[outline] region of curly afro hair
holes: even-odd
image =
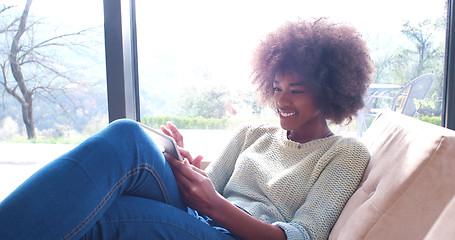
[[[314,21],[305,21],[287,22],[275,31],[266,36],[265,40],[258,46],[252,60],[252,80],[257,86],[258,92],[265,103],[273,103],[273,82],[277,74],[293,74],[299,77],[303,82],[315,95],[319,108],[326,119],[338,124],[347,119],[351,120],[358,110],[364,106],[363,98],[371,81],[374,70],[373,64],[369,56],[368,49],[360,34],[352,27],[347,25],[331,23],[324,19],[319,19]]]

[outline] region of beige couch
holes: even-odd
[[[379,116],[362,139],[369,149],[372,155],[371,159],[359,188],[349,200],[331,233],[330,239],[382,239],[386,240],[397,239],[403,240],[408,239],[455,239],[455,132],[444,128],[433,125],[390,111]]]

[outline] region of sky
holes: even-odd
[[[402,44],[406,44],[406,40],[400,32],[403,21],[417,22],[427,19],[435,19],[444,14],[444,0],[383,0],[379,1],[365,0],[281,0],[277,1],[263,0],[232,0],[228,1],[208,0],[168,0],[164,1],[136,0],[138,38],[139,74],[142,90],[150,91],[157,84],[164,82],[171,88],[200,85],[221,84],[231,88],[243,88],[250,74],[249,62],[254,48],[265,34],[275,29],[287,20],[294,20],[298,18],[327,17],[337,22],[345,22],[351,24],[359,30],[370,45],[373,55],[392,50]],[[63,1],[59,0],[33,0],[31,14],[57,26],[62,30],[77,29],[103,25],[103,0],[93,0]],[[22,10],[25,0],[3,0],[4,4],[18,5],[18,9]]]
[[[212,36],[220,31],[233,31],[237,34],[244,34],[249,37],[243,41],[253,38],[258,38],[278,26],[285,21],[291,19],[313,17],[329,17],[336,21],[352,23],[360,32],[379,35],[399,31],[401,25],[404,20],[418,21],[424,18],[438,18],[444,11],[444,0],[383,0],[379,1],[365,0],[281,0],[277,1],[263,0],[232,0],[228,1],[210,0],[170,0],[166,1],[136,0],[137,10],[137,24],[147,25],[143,29],[142,36],[149,36],[158,31],[168,28],[178,29],[178,26],[203,26],[203,28],[188,28],[193,32],[185,32],[181,34],[197,34],[205,37],[206,31],[210,29]],[[103,0],[84,0],[72,1],[50,0],[33,0],[31,13],[57,25],[83,27],[103,24]],[[21,11],[26,0],[1,0],[6,5],[17,5]],[[172,33],[165,32],[173,37]],[[168,41],[166,37],[162,41]]]
[[[210,76],[226,83],[230,82],[234,85],[240,85],[249,75],[249,60],[254,48],[265,34],[273,30],[287,20],[294,20],[298,18],[327,17],[337,22],[345,22],[353,25],[363,34],[364,38],[382,42],[385,46],[390,41],[397,41],[396,36],[402,37],[400,31],[402,23],[406,20],[417,22],[427,18],[436,19],[444,13],[444,1],[438,0],[384,0],[380,1],[362,0],[328,0],[313,1],[303,0],[298,1],[294,0],[269,1],[265,0],[248,0],[217,1],[211,0],[177,1],[160,1],[136,0],[138,33],[139,62],[144,63],[142,72],[151,74],[146,76],[154,77],[152,69],[166,70],[166,66],[162,66],[159,62],[165,61],[176,61],[172,69],[176,78],[190,78],[193,69],[210,69]]]
[[[265,0],[232,0],[228,1],[210,0],[170,0],[164,1],[136,0],[138,33],[138,44],[141,51],[139,56],[146,65],[152,64],[157,59],[150,56],[171,48],[174,53],[185,52],[185,56],[191,56],[193,60],[185,59],[185,61],[198,61],[210,63],[223,60],[233,62],[237,59],[249,59],[252,50],[258,43],[260,38],[280,25],[287,20],[294,20],[298,18],[321,17],[328,17],[335,21],[350,23],[369,39],[384,38],[379,41],[385,41],[392,36],[398,35],[403,21],[408,20],[417,22],[427,18],[434,19],[444,13],[444,0],[383,0],[379,1],[365,0],[281,0],[277,1]],[[41,18],[62,28],[86,28],[94,25],[103,26],[103,0],[84,0],[72,1],[50,0],[33,0],[31,14]],[[26,0],[3,0],[4,4],[17,5],[21,11]],[[198,54],[201,60],[196,60]]]
[[[196,19],[200,16],[204,16],[210,11],[215,14],[214,17],[220,17],[220,14],[225,15],[227,20],[234,18],[243,23],[245,17],[263,19],[265,25],[271,25],[294,16],[332,16],[339,20],[354,21],[359,28],[370,27],[372,22],[364,19],[376,19],[374,27],[381,28],[387,28],[389,22],[398,22],[404,19],[421,19],[423,15],[433,17],[440,15],[444,5],[445,0],[383,0],[379,1],[365,0],[321,0],[317,1],[311,0],[281,0],[277,1],[263,0],[232,0],[228,1],[210,0],[194,0],[190,1],[180,0],[157,1],[147,0],[136,0],[136,5],[141,6],[136,11],[151,12],[159,19],[166,18],[166,15],[175,14],[188,16]],[[51,21],[74,21],[80,24],[87,24],[102,19],[103,0],[84,0],[72,1],[50,0],[33,0],[32,7],[32,13],[48,17]],[[19,9],[23,8],[26,0],[1,0],[6,5],[17,5]]]

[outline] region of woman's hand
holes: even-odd
[[[186,150],[180,147],[178,149],[182,157],[186,160],[193,166],[199,169],[200,167],[201,161],[203,160],[203,156],[199,155],[195,158],[192,157],[190,153]]]
[[[166,124],[167,128],[164,126],[159,127],[161,128],[162,132],[171,137],[175,140],[178,146],[180,147],[179,150],[182,156],[182,157],[186,158],[189,162],[191,164],[197,167],[198,168],[200,168],[200,164],[203,158],[200,154],[195,158],[193,159],[187,150],[183,149],[184,147],[183,137],[175,125],[174,126],[171,122],[167,122]]]
[[[174,173],[182,198],[185,203],[190,207],[194,209],[208,214],[214,209],[216,209],[217,204],[222,196],[217,193],[211,181],[203,170],[199,169],[196,165],[190,163],[200,162],[202,159],[193,159],[187,150],[179,148],[180,152],[184,159],[183,161],[179,161],[169,154],[165,153],[165,156]]]
[[[284,231],[280,228],[264,222],[257,219],[240,209],[226,199],[216,191],[211,181],[204,171],[189,163],[189,159],[192,159],[191,155],[183,149],[179,149],[181,154],[185,159],[182,161],[175,159],[172,155],[165,153],[166,158],[173,171],[182,199],[188,206],[209,216],[223,226],[235,234],[246,240],[251,239],[287,239]]]
[[[171,123],[172,122],[167,122],[166,124],[166,128],[165,126],[160,126],[162,132],[171,137],[174,138],[174,139],[179,147],[184,148],[183,136],[180,133],[176,126]]]

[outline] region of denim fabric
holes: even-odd
[[[240,239],[240,238],[223,227],[221,227],[219,223],[212,219],[208,216],[190,208],[188,208],[188,213],[198,219],[202,222],[216,230],[221,232],[230,236],[234,239]]]
[[[187,207],[183,204],[172,172],[159,149],[136,122],[128,120],[120,120],[112,123],[104,130],[85,141],[73,150],[51,162],[37,172],[0,203],[0,239],[5,240],[12,239],[16,240],[25,239],[43,240],[64,239],[233,239],[203,223],[187,213]]]

